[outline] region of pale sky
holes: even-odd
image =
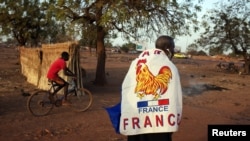
[[[181,51],[184,52],[186,51],[186,48],[188,45],[193,43],[193,41],[199,37],[199,33],[195,33],[191,36],[176,37],[178,38],[175,40],[176,46],[177,46],[181,47]],[[201,16],[200,17],[204,15],[205,12],[209,10],[214,8],[215,7],[215,3],[220,2],[226,1],[224,0],[204,0],[202,4],[202,12],[197,16]]]
[[[194,40],[198,38],[199,34],[200,33],[196,33],[191,36],[187,36],[177,37],[175,40],[175,44],[177,47],[181,47],[181,52],[185,52],[186,51],[186,47],[190,44],[193,43]],[[218,2],[222,2],[226,0],[204,0],[201,6],[202,6],[202,12],[198,15],[199,17],[203,16],[206,11],[211,9],[215,6],[214,4]],[[116,45],[123,45],[121,44],[126,43],[126,41],[124,41],[121,39],[116,39],[113,43],[114,47]],[[152,43],[148,43],[148,47],[151,48],[149,47],[154,47],[154,42],[150,42]]]

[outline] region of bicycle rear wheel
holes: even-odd
[[[37,116],[44,116],[48,114],[52,109],[54,105],[53,102],[52,104],[49,98],[49,92],[44,90],[40,90],[42,91],[38,91],[30,96],[27,102],[27,106],[28,110],[32,115]]]
[[[74,110],[74,111],[78,112],[82,112],[87,110],[91,107],[93,99],[92,94],[90,91],[84,88],[79,88],[81,89],[77,89],[73,92],[69,93],[67,97],[70,102],[71,102],[71,106]]]

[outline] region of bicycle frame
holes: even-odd
[[[62,105],[62,101],[65,97],[64,95],[60,96],[56,94],[65,86],[59,85],[53,81],[49,81],[50,88],[47,90],[40,90],[36,92],[29,97],[27,101],[27,107],[30,112],[35,116],[41,116],[46,115],[52,110],[54,106],[59,107]],[[74,80],[68,82],[69,84],[69,88],[67,94],[69,99],[68,100],[72,102],[72,105],[69,106],[75,111],[78,112],[82,112],[87,110],[92,104],[93,96],[92,98],[92,93],[88,90],[84,88],[78,88],[76,79],[72,79]]]
[[[53,81],[50,81],[51,88],[50,86],[49,92],[53,95],[57,94],[57,92],[61,90],[64,86],[60,85]],[[70,90],[69,88],[67,94],[72,93],[70,92],[75,92],[76,90],[76,83],[74,79],[71,84],[70,82],[69,85],[69,86],[73,86],[72,87]]]
[[[50,84],[51,86],[49,90],[50,94],[52,94],[54,96],[56,93],[57,95],[57,92],[61,90],[64,86],[60,85],[53,81],[50,81]]]

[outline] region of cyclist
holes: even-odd
[[[69,76],[75,77],[74,73],[68,69],[68,67],[66,65],[66,61],[70,60],[69,59],[69,55],[68,52],[62,52],[61,55],[61,57],[57,59],[51,64],[49,70],[48,68],[47,77],[50,81],[53,81],[62,87],[64,87],[64,95],[65,97],[62,103],[64,105],[69,105],[70,103],[67,99],[67,95],[69,83],[66,81],[61,77],[60,77],[58,73],[62,70],[63,70],[64,75]],[[52,102],[54,102],[53,96],[52,95],[49,97]]]

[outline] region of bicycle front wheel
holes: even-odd
[[[80,89],[76,89],[75,91],[70,93],[67,97],[70,102],[71,102],[71,106],[74,110],[74,111],[78,112],[82,112],[87,110],[91,107],[93,99],[92,94],[90,91],[84,88],[78,88]]]
[[[37,92],[33,94],[28,98],[27,105],[28,110],[32,115],[37,116],[44,116],[48,114],[52,109],[54,105],[50,100],[49,97],[49,92],[44,90],[40,90],[42,91],[37,91]]]

